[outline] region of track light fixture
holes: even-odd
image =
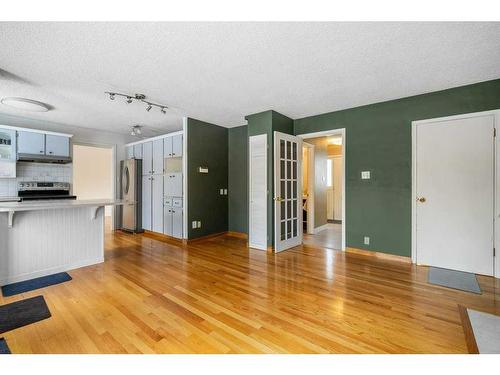
[[[142,133],[142,126],[140,125],[133,125],[131,129],[131,133],[129,133],[133,136],[140,136]]]
[[[145,103],[147,105],[146,110],[148,112],[154,107],[160,108],[159,109],[162,114],[167,114],[166,109],[168,109],[168,106],[162,104],[158,104],[150,102],[146,100],[146,96],[143,94],[136,94],[132,96],[131,95],[114,92],[104,92],[109,95],[110,100],[114,100],[116,96],[120,96],[126,98],[126,103],[129,104],[133,102],[135,100],[139,102]]]

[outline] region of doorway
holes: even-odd
[[[101,146],[82,144],[73,144],[73,193],[79,199],[114,199],[115,194],[114,177],[114,151],[113,147]],[[114,227],[114,206],[105,206],[105,231],[111,231]]]
[[[495,204],[496,185],[495,180],[495,124],[498,120],[498,111],[471,114],[426,120],[413,122],[413,154],[412,205],[413,209],[412,240],[412,257],[414,262],[425,265],[485,275],[495,275],[495,217],[499,216]]]
[[[304,140],[303,145],[303,174],[302,179],[304,186],[303,190],[304,212],[303,216],[304,220],[304,244],[338,250],[345,250],[345,135],[345,129],[339,129],[330,131],[299,135]]]

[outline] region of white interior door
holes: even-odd
[[[267,134],[253,136],[249,137],[249,185],[250,189],[249,196],[249,246],[256,249],[267,250],[267,194],[268,189],[267,182]]]
[[[488,275],[493,275],[494,219],[494,119],[492,114],[451,120],[418,123],[414,134],[416,145],[416,167],[415,171],[416,185],[416,251],[417,263],[439,267]]]
[[[333,220],[342,221],[342,197],[343,169],[342,156],[337,156],[332,159],[333,173]]]
[[[302,218],[302,140],[301,138],[278,132],[274,132],[274,189],[275,195],[274,199],[275,209],[275,251],[279,252],[301,244],[303,235]]]

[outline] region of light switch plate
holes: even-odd
[[[208,167],[199,167],[199,173],[208,173]]]
[[[225,195],[227,195],[227,189],[223,189],[224,196]]]
[[[197,228],[197,222],[196,221],[192,221],[192,227],[193,229]]]
[[[224,189],[220,189],[220,195],[224,195]]]
[[[200,228],[201,228],[201,221],[198,221],[197,223],[197,227]]]
[[[364,243],[365,245],[369,245],[370,243],[370,237],[366,236],[364,238]]]
[[[370,171],[362,171],[361,174],[361,179],[369,179],[371,178],[371,174]]]

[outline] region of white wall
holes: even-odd
[[[73,194],[80,199],[113,199],[113,148],[107,148],[79,145],[75,144],[73,147]],[[112,210],[112,206],[106,206],[105,209],[106,216],[111,216]]]

